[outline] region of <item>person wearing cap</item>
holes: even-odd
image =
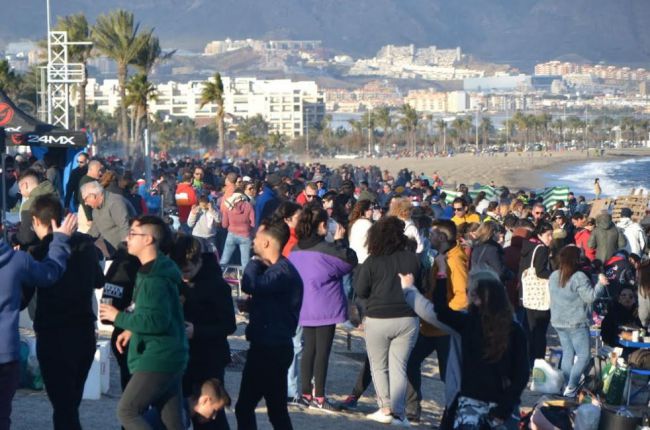
[[[431,196],[430,203],[430,208],[431,208],[434,219],[440,219],[444,218],[444,214],[443,203],[439,195],[435,194]]]
[[[647,237],[642,227],[631,219],[633,213],[631,209],[626,207],[621,209],[621,214],[619,222],[616,225],[624,234],[627,241],[626,250],[631,253],[641,256],[643,255],[647,244]]]

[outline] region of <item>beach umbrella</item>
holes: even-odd
[[[548,187],[541,191],[539,195],[543,198],[543,204],[546,208],[548,210],[560,200],[564,201],[565,203],[568,201],[569,187],[565,186],[557,186],[553,187]]]

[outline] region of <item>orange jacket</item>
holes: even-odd
[[[458,244],[447,252],[447,273],[448,277],[447,284],[447,296],[449,305],[452,310],[461,310],[466,308],[468,303],[467,300],[468,270],[469,260],[467,255],[461,246]],[[425,337],[442,336],[446,334],[443,331],[421,320],[420,325],[420,333]],[[432,280],[431,285],[435,285],[437,273],[437,268],[435,264],[431,271]],[[433,288],[424,295],[430,300],[432,299]]]

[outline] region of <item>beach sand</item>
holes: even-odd
[[[406,158],[389,158],[373,159],[361,158],[352,160],[326,159],[311,160],[331,166],[339,166],[343,164],[364,165],[378,165],[382,170],[387,169],[394,175],[400,170],[405,168],[430,176],[436,171],[443,179],[446,186],[453,187],[458,184],[464,183],[470,186],[475,183],[488,184],[493,180],[497,186],[505,185],[513,189],[537,189],[548,185],[545,181],[545,174],[558,173],[574,166],[578,169],[581,164],[598,161],[615,161],[635,157],[650,156],[650,149],[626,149],[622,150],[608,150],[602,158],[580,151],[543,153],[543,152],[498,154],[491,156],[484,155],[460,154],[452,157],[424,159]]]
[[[351,336],[350,349],[348,351],[347,332],[337,329],[330,359],[326,388],[326,393],[329,399],[334,402],[342,401],[350,394],[365,356],[365,345],[362,331],[354,330]],[[334,414],[293,407],[288,408],[294,429],[325,430],[344,428],[354,430],[387,429],[386,425],[366,420],[365,415],[374,412],[377,408],[372,383],[359,403],[359,409],[354,412]],[[119,370],[116,362],[111,354],[111,386],[109,392],[99,400],[83,400],[80,409],[81,426],[86,430],[118,430],[120,427],[117,421],[116,409],[121,393],[119,385]],[[12,430],[32,430],[52,428],[51,413],[51,406],[44,392],[20,389],[13,400]],[[423,364],[422,369],[423,413],[419,428],[430,429],[433,424],[437,424],[444,409],[444,384],[439,380],[436,355],[432,354]],[[237,429],[234,408],[238,396],[243,365],[230,365],[226,372],[226,387],[233,400],[232,410],[226,412],[231,429]],[[236,333],[228,339],[233,352],[248,350],[248,343],[244,339],[245,317],[237,315],[238,328]],[[272,427],[266,414],[266,409],[262,400],[256,411],[259,430],[270,430]],[[540,396],[527,390],[522,397],[522,407],[531,408]],[[558,344],[551,335],[550,344]]]

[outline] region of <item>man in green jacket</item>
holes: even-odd
[[[143,415],[151,405],[160,411],[162,421],[168,430],[183,429],[181,381],[188,359],[188,343],[185,331],[182,307],[179,298],[179,289],[182,281],[180,271],[174,262],[162,253],[159,248],[167,233],[167,228],[162,219],[154,216],[141,216],[132,222],[127,238],[128,253],[138,258],[142,265],[137,275],[132,306],[121,312],[107,304],[100,305],[100,316],[102,320],[114,321],[114,326],[125,330],[117,339],[117,348],[121,353],[128,343],[128,366],[132,376],[118,405],[118,417],[123,427],[128,430],[151,429]]]

